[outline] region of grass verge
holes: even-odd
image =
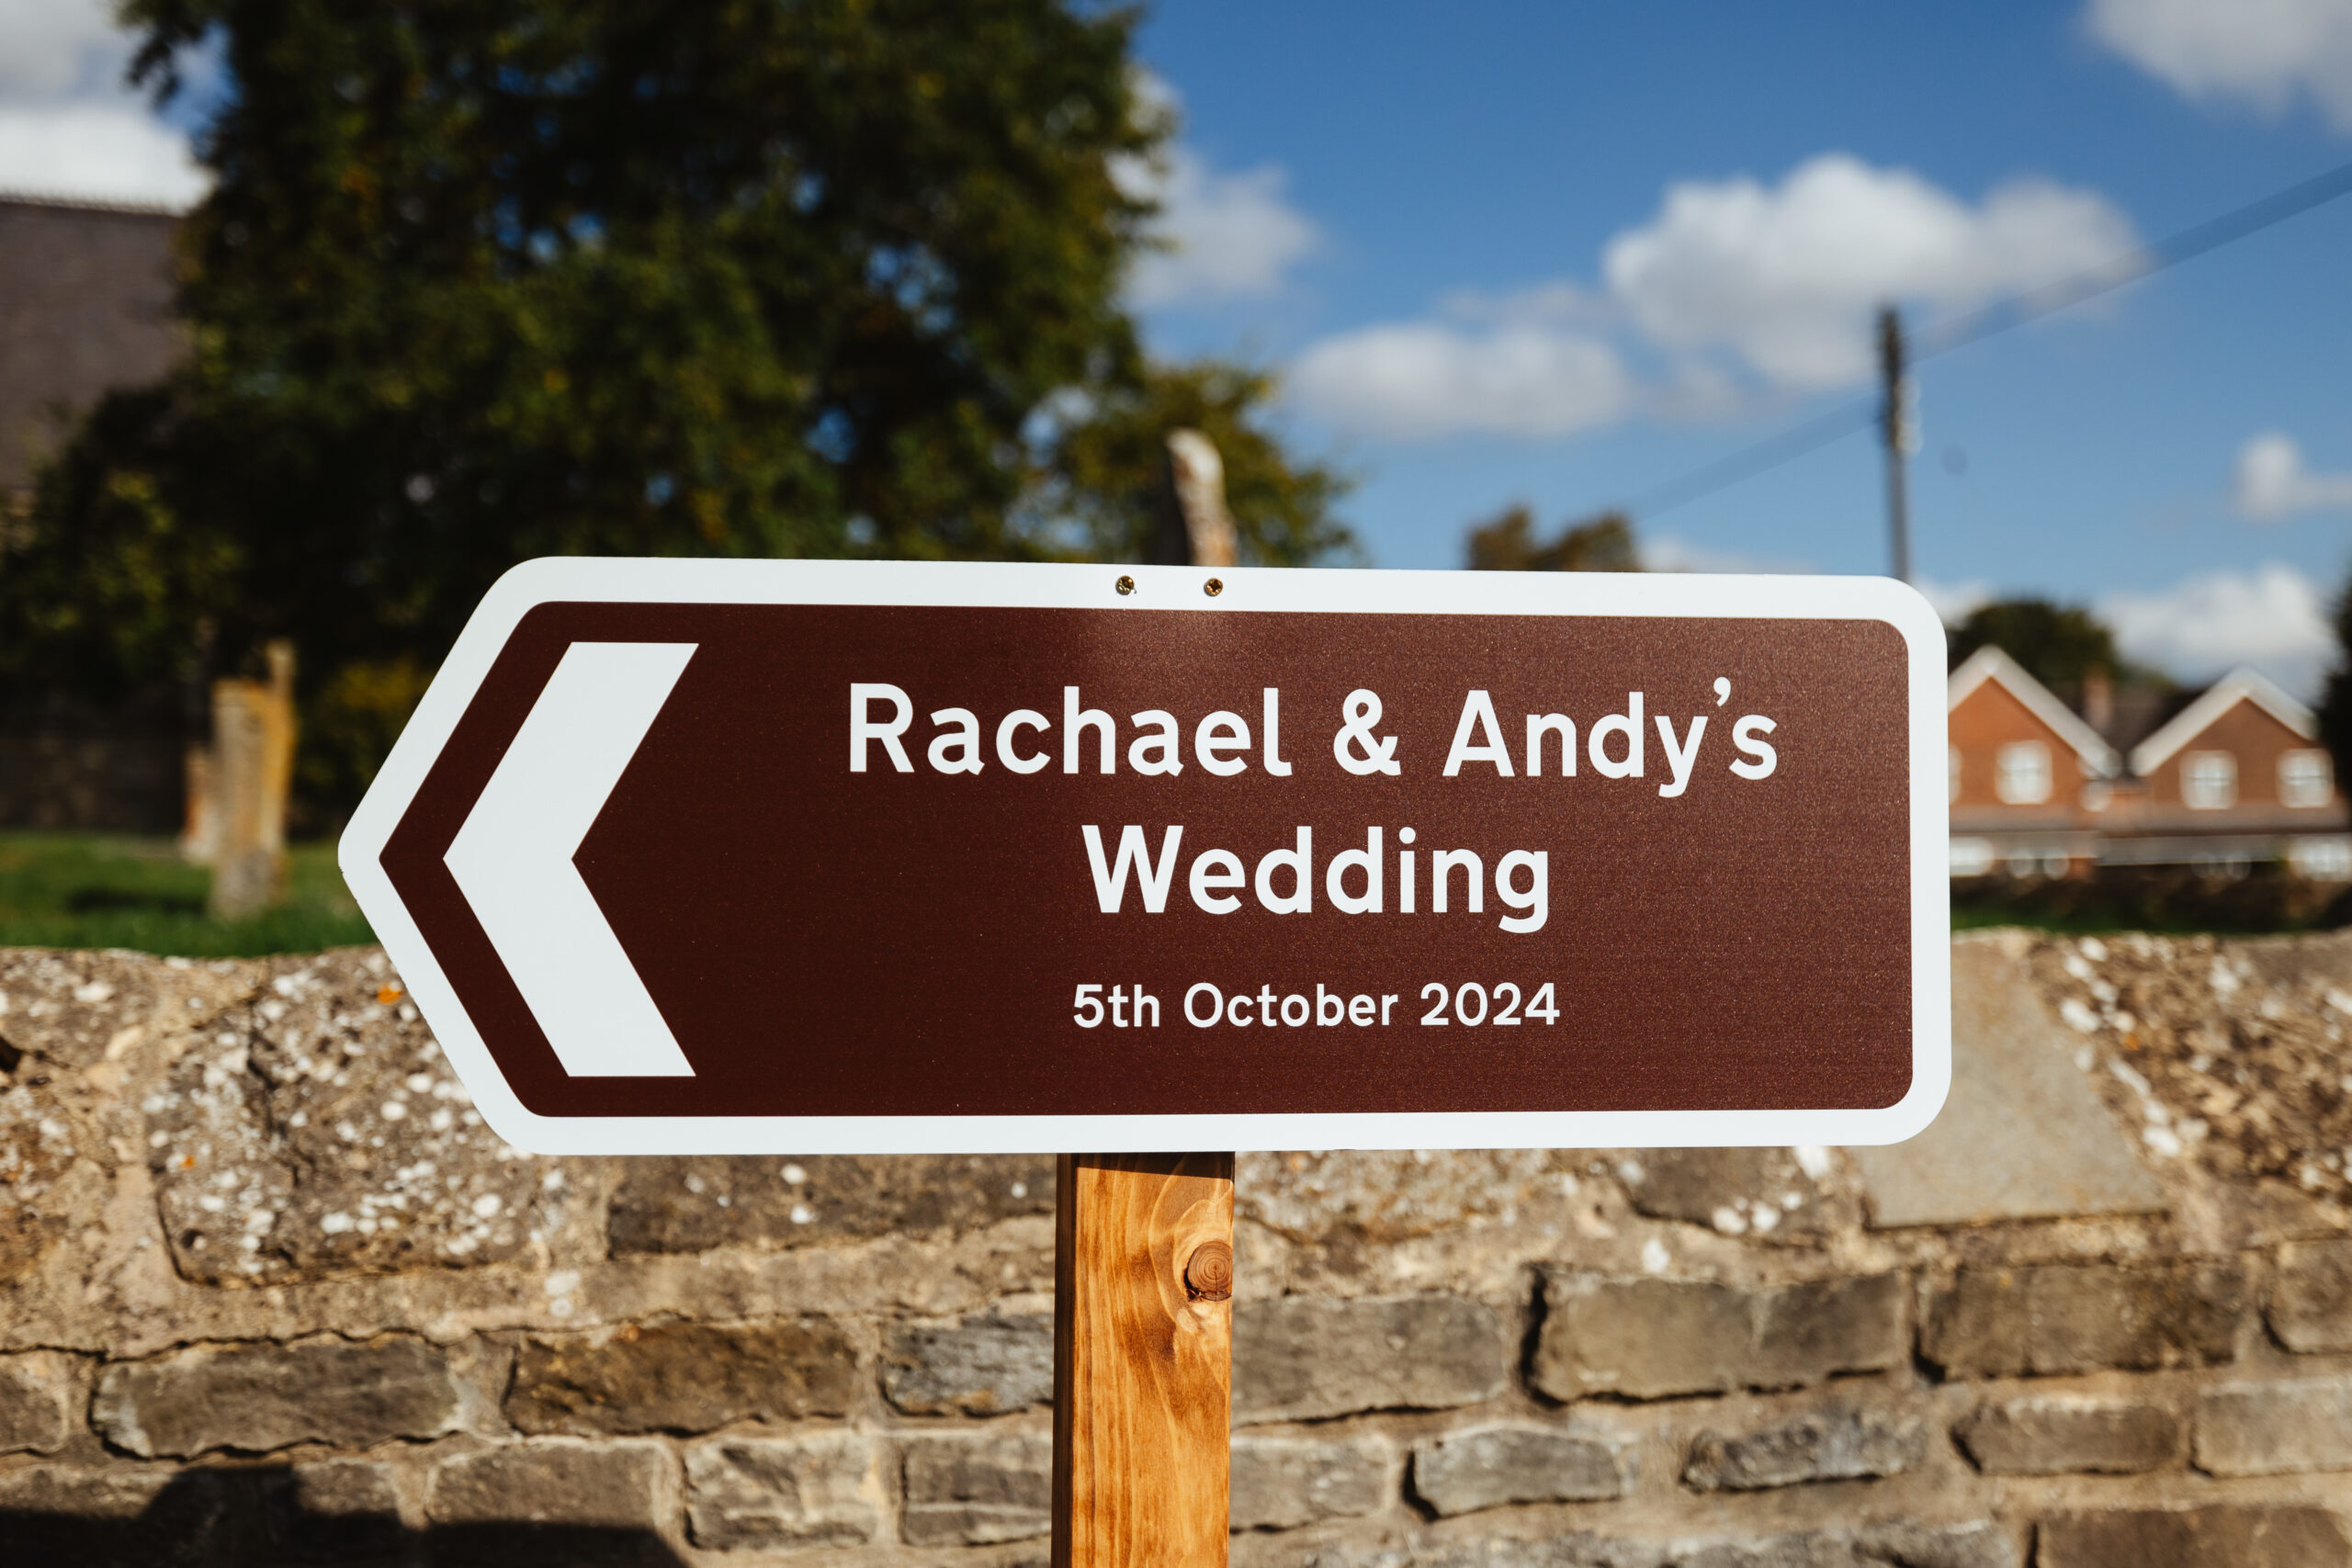
[[[372,932],[340,878],[332,844],[304,844],[290,850],[287,897],[279,905],[251,918],[231,921],[214,920],[204,910],[211,875],[208,868],[185,863],[171,840],[66,833],[0,832],[0,946],[132,949],[159,954],[196,957],[251,956],[314,951],[373,941]]]

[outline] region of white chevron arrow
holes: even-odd
[[[575,642],[567,649],[444,858],[568,1075],[690,1077],[693,1069],[576,866],[574,856],[698,646],[691,643]]]

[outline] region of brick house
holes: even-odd
[[[2086,867],[2098,859],[2098,818],[2109,803],[2120,760],[2112,745],[2005,652],[1988,645],[1952,671],[1948,682],[1949,764],[1952,875],[1979,875],[2001,867],[2015,874],[2060,874]]]
[[[2352,839],[2346,807],[2311,711],[2256,671],[2235,670],[2170,713],[2119,723],[2110,694],[2096,682],[2086,694],[2102,726],[2076,713],[2003,651],[1988,646],[1952,671],[1948,687],[1951,874],[2066,875],[2102,866],[2188,865],[2233,874],[2276,860],[2315,880],[2352,880]]]
[[[2254,670],[2241,668],[2224,676],[2131,750],[2129,761],[2138,788],[2107,826],[2101,859],[2109,864],[2190,863],[2236,871],[2259,862],[2284,859],[2303,874],[2333,880],[2352,879],[2352,836],[2346,836],[2346,807],[2312,711]]]

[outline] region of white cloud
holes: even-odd
[[[2290,566],[2272,561],[2247,572],[2216,570],[2191,577],[2169,588],[2151,592],[2119,592],[2101,598],[2094,607],[2115,632],[2119,648],[2129,657],[2192,681],[2211,678],[2239,663],[2252,664],[2291,692],[2307,697],[2314,694],[2335,651],[2324,592],[2311,579]]]
[[[1668,534],[1643,537],[1638,544],[1638,554],[1645,569],[1655,571],[1702,573],[1755,574],[1809,574],[1817,570],[1812,563],[1793,558],[1766,557],[1695,543]]]
[[[1914,578],[1913,586],[1928,600],[1946,626],[1956,626],[1976,609],[1993,601],[1995,595],[1991,583],[1982,579],[1949,583],[1925,578]]]
[[[1774,188],[1747,178],[1675,184],[1652,221],[1612,238],[1603,251],[1602,270],[1610,293],[1653,342],[1675,349],[1724,350],[1770,383],[1808,389],[1853,381],[1872,367],[1871,316],[1877,306],[1900,299],[1951,311],[2106,263],[2137,243],[2131,222],[2101,196],[2025,178],[1997,186],[1973,208],[1906,169],[1872,167],[1845,153],[1826,153],[1801,163]]]
[[[2235,465],[2233,500],[2240,514],[2257,522],[2279,521],[2303,512],[2352,507],[2352,473],[2320,473],[2309,469],[2298,443],[2283,433],[2268,432],[2249,438],[2240,449]]]
[[[1826,153],[1799,164],[1775,186],[1744,177],[1670,186],[1650,220],[1617,234],[1601,250],[1600,290],[1563,278],[1502,296],[1452,296],[1430,318],[1357,328],[1310,346],[1295,367],[1291,383],[1307,410],[1343,427],[1393,439],[1477,433],[1522,437],[1553,437],[1639,413],[1701,418],[1751,403],[1756,389],[1810,391],[1864,379],[1873,371],[1872,315],[1890,299],[1945,315],[2111,262],[2137,244],[2132,222],[2100,195],[2037,179],[2011,180],[1972,205],[1904,168],[1876,168],[1845,153]],[[1629,366],[1656,367],[1638,381]]]
[[[129,38],[116,26],[108,0],[0,0],[0,99],[54,98],[113,85],[130,52]]]
[[[209,189],[209,175],[193,159],[187,136],[158,121],[138,106],[101,100],[22,107],[0,107],[0,190],[41,196],[159,205],[183,209],[195,204]]]
[[[1475,432],[1525,437],[1558,436],[1611,422],[1623,414],[1631,395],[1631,381],[1616,351],[1598,338],[1529,321],[1489,327],[1461,327],[1441,321],[1375,326],[1337,335],[1310,346],[1291,367],[1287,382],[1304,406],[1333,424],[1383,437],[1409,440]]]
[[[131,37],[118,28],[107,0],[0,0],[0,190],[31,195],[189,207],[205,194],[209,179],[193,159],[187,135],[163,122],[121,76],[131,51]]]
[[[1127,282],[1127,300],[1141,309],[1259,299],[1280,293],[1292,267],[1313,254],[1323,235],[1283,194],[1290,176],[1273,164],[1227,171],[1214,169],[1190,150],[1180,146],[1168,154],[1166,166],[1139,186],[1159,199],[1161,212],[1154,231],[1170,248],[1145,255]]]
[[[2352,130],[2352,0],[2091,0],[2084,21],[2094,39],[2195,101],[2239,101],[2269,115],[2280,114],[2299,97],[2309,96],[2339,129]]]

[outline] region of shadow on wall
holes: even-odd
[[[0,1509],[0,1540],[11,1562],[74,1564],[78,1568],[277,1568],[281,1565],[330,1563],[347,1568],[548,1568],[592,1563],[650,1568],[684,1568],[682,1560],[650,1529],[522,1521],[466,1523],[411,1530],[381,1504],[337,1510],[331,1496],[316,1506],[294,1470],[267,1468],[181,1471],[140,1509],[109,1517],[22,1508]]]

